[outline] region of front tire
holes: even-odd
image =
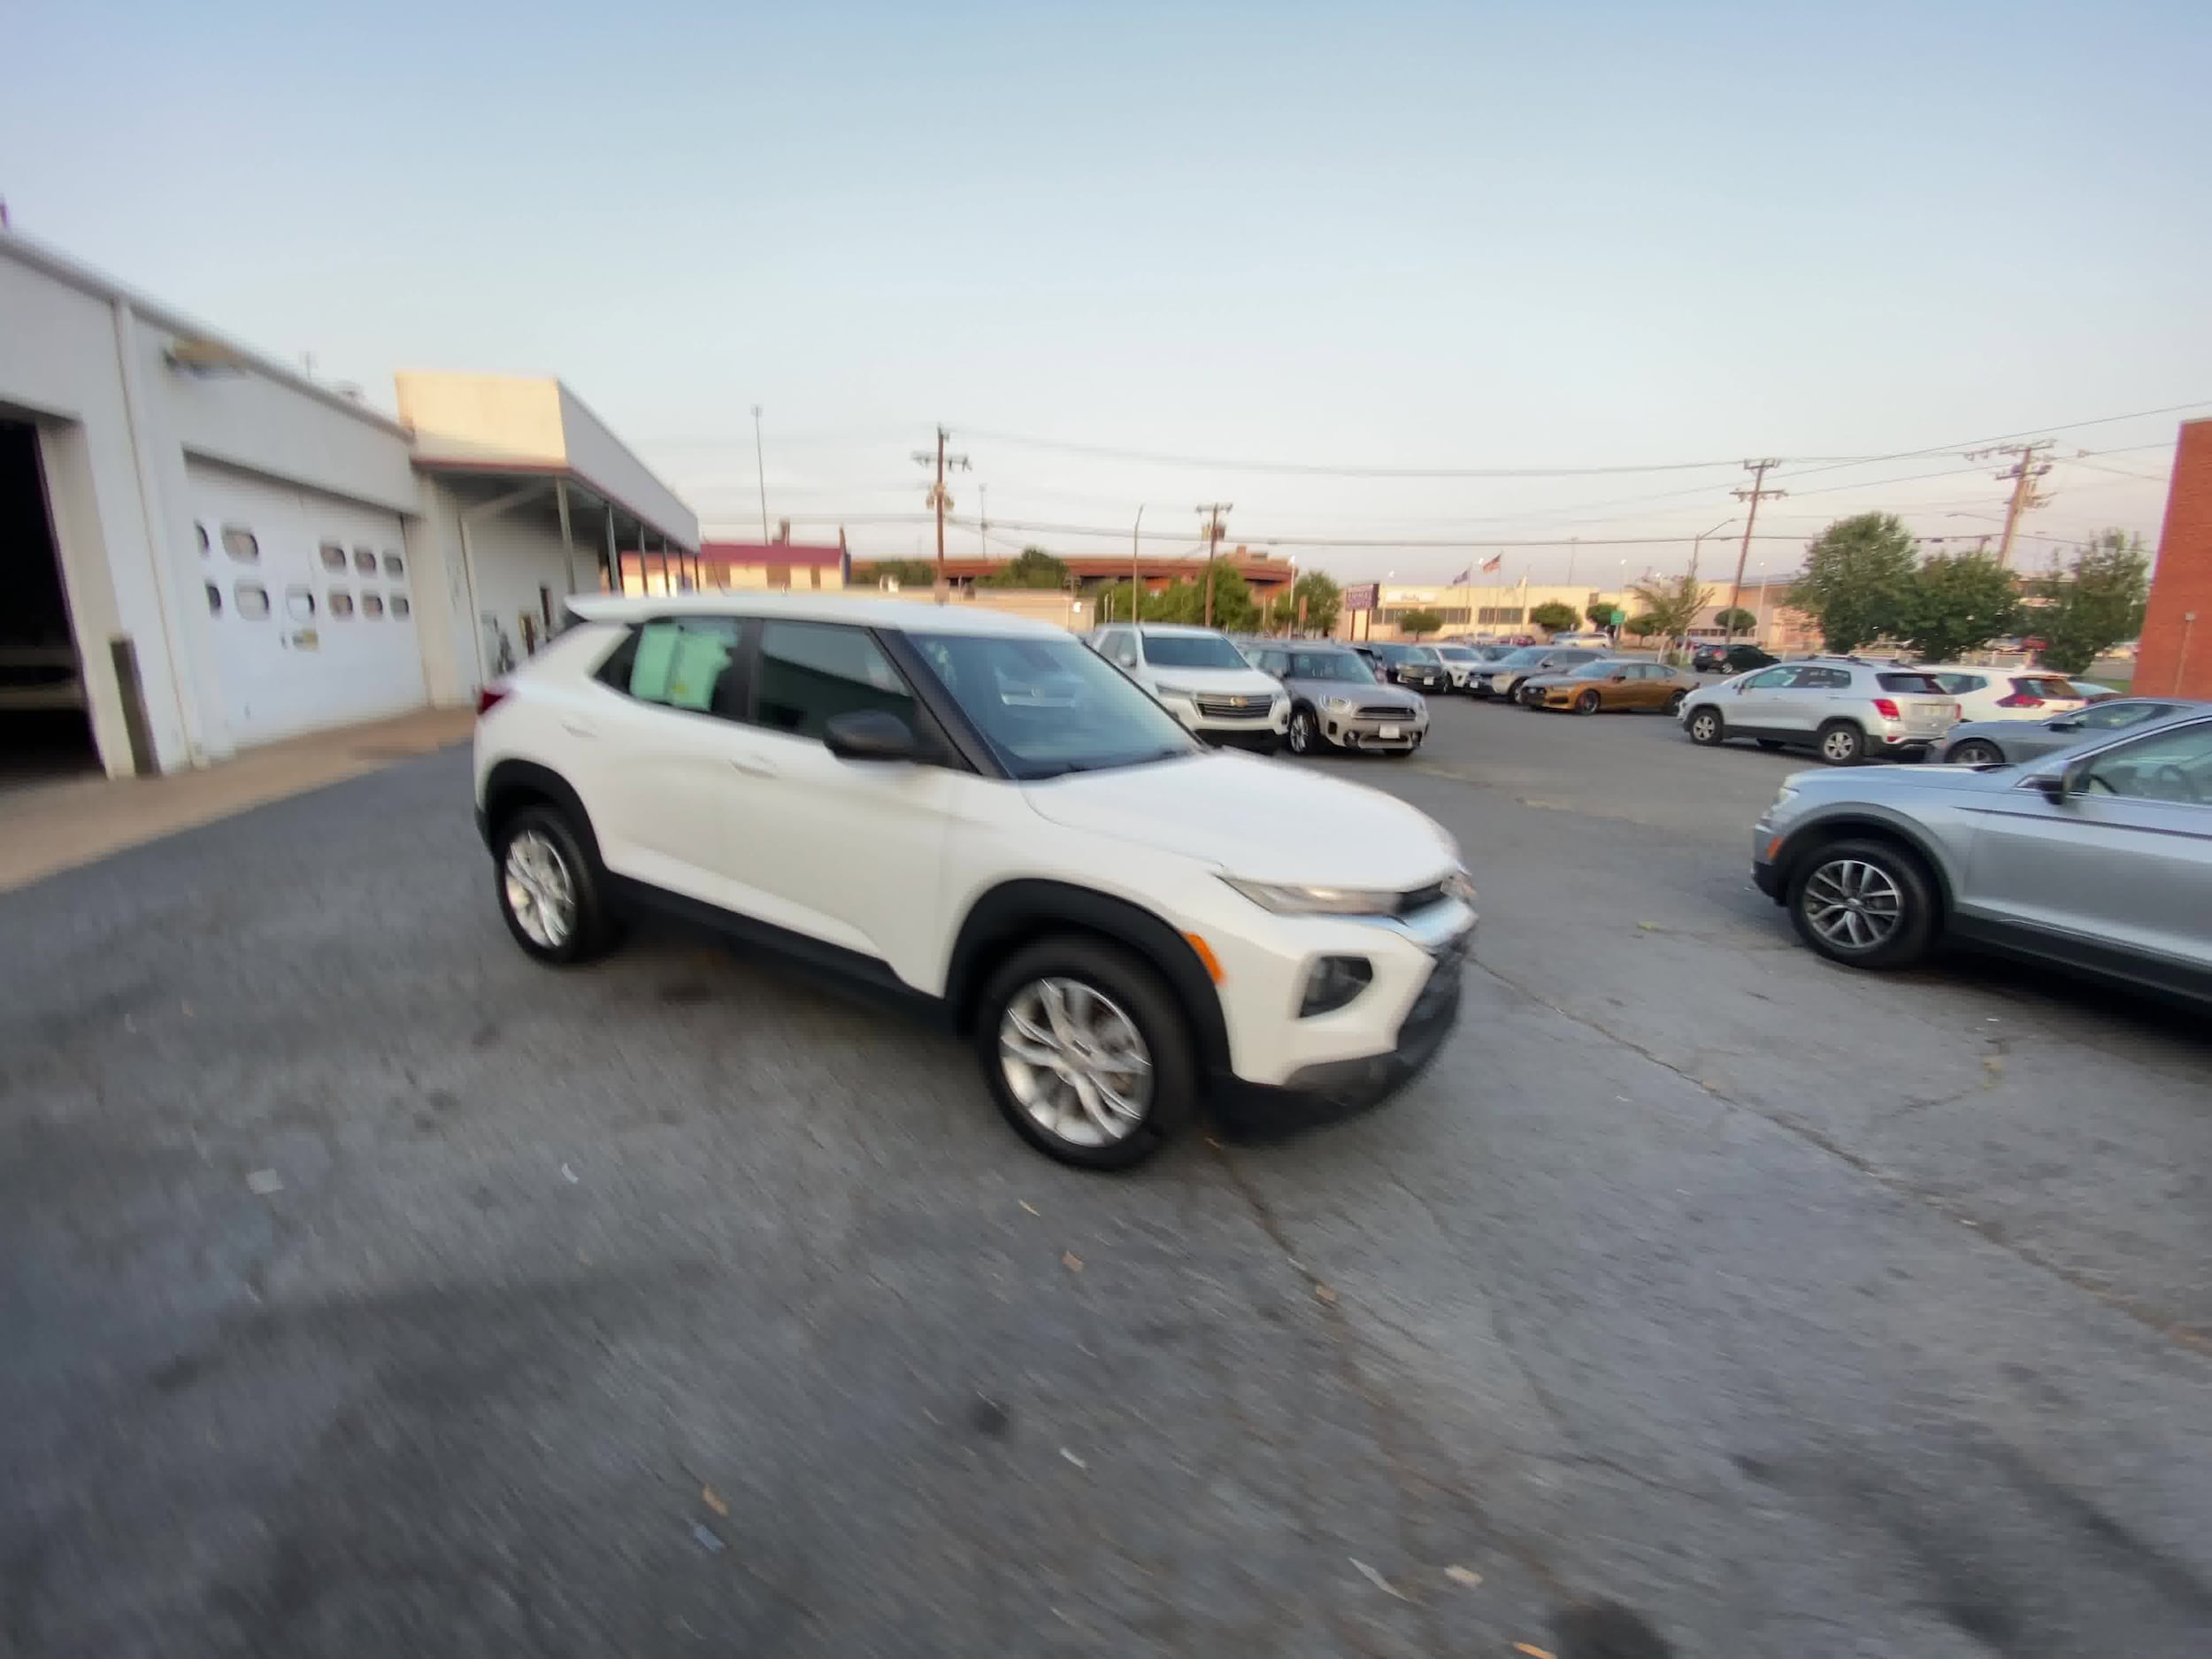
[[[1688,693],[1683,690],[1678,690],[1671,695],[1665,705],[1665,713],[1671,717],[1678,717]]]
[[[1690,715],[1686,729],[1692,741],[1701,746],[1717,746],[1724,741],[1725,733],[1724,721],[1718,710],[1709,706],[1701,708]]]
[[[1017,951],[990,977],[978,1007],[975,1031],[978,1054],[995,1101],[1013,1128],[1039,1150],[1061,1162],[1097,1171],[1129,1168],[1152,1155],[1194,1115],[1197,1099],[1196,1067],[1187,1023],[1169,986],[1154,968],[1118,945],[1069,933],[1041,940]]]
[[[515,812],[501,825],[495,841],[495,889],[503,918],[518,945],[533,958],[550,965],[572,965],[602,954],[613,941],[617,928],[607,906],[600,872],[567,815],[552,805],[534,805]]]
[[[2005,763],[2002,754],[1993,743],[1982,739],[1967,739],[1951,747],[1943,756],[1944,764],[1967,765],[2001,764]]]
[[[1318,752],[1324,741],[1316,716],[1311,710],[1301,708],[1292,713],[1286,736],[1287,746],[1293,755],[1302,757]]]
[[[1816,736],[1817,751],[1824,761],[1832,765],[1844,766],[1855,764],[1863,758],[1866,747],[1865,734],[1859,727],[1847,721],[1832,721],[1823,726]]]
[[[1583,692],[1576,700],[1575,710],[1578,714],[1583,716],[1594,716],[1600,712],[1602,705],[1601,695],[1593,688]]]
[[[1884,841],[1843,841],[1822,847],[1801,861],[1788,888],[1788,907],[1793,926],[1806,944],[1830,961],[1865,970],[1908,966],[1925,956],[1936,934],[1937,910],[1932,882],[1919,857]]]

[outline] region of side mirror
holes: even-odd
[[[2032,774],[2024,780],[2024,787],[2034,788],[2054,805],[2062,804],[2072,791],[2073,773],[2070,767]]]
[[[1609,683],[1625,683],[1631,677],[1624,672],[1613,673],[1609,678]]]
[[[2077,717],[2066,717],[2047,722],[2047,729],[2056,731],[2077,731],[2084,728],[2084,722]]]
[[[879,709],[849,711],[832,718],[824,727],[824,742],[831,754],[844,761],[909,762],[918,758],[921,749],[913,730],[903,718]]]

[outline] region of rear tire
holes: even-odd
[[[1830,721],[1819,729],[1816,740],[1817,751],[1824,761],[1832,765],[1843,766],[1858,764],[1864,757],[1866,750],[1865,734],[1858,726],[1847,721]]]
[[[1844,965],[1871,970],[1907,966],[1924,957],[1934,941],[1938,914],[1932,879],[1918,856],[1885,841],[1843,841],[1823,846],[1803,858],[1792,874],[1787,895],[1790,918],[1801,940],[1819,955]]]
[[[1601,696],[1596,690],[1586,690],[1578,696],[1574,706],[1577,713],[1583,716],[1594,716],[1600,712],[1602,705]]]
[[[1718,710],[1707,706],[1691,713],[1686,729],[1692,741],[1701,746],[1719,746],[1725,739],[1724,724]]]
[[[495,838],[495,884],[501,914],[518,945],[534,959],[554,966],[580,964],[603,953],[615,941],[619,931],[606,904],[603,874],[566,813],[549,803],[522,808],[503,821]]]
[[[1665,705],[1665,712],[1671,717],[1678,716],[1688,693],[1684,690],[1677,690],[1671,695]]]
[[[2004,757],[1994,744],[1984,739],[1968,739],[1955,744],[1946,751],[1942,758],[1945,764],[1966,765],[2004,764]]]
[[[1192,1118],[1197,1103],[1197,1071],[1186,1017],[1167,982],[1152,966],[1121,947],[1081,934],[1062,934],[1023,946],[992,974],[977,1005],[974,1042],[993,1098],[1012,1127],[1036,1148],[1060,1162],[1095,1171],[1129,1168],[1148,1157]],[[1143,1067],[1115,1067],[1113,1058],[1141,1057]],[[1056,997],[1062,1017],[1051,1018]]]

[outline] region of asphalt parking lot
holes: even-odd
[[[1589,1608],[1616,1603],[1681,1655],[2201,1655],[2212,1622],[2212,1092],[2194,1022],[2020,970],[1961,962],[1876,979],[1821,964],[1747,882],[1748,822],[1799,759],[1691,746],[1657,716],[1569,717],[1444,703],[1421,756],[1313,763],[1408,797],[1462,840],[1486,916],[1460,1029],[1430,1074],[1380,1112],[1285,1143],[1185,1141],[1129,1178],[1084,1177],[1033,1155],[995,1118],[964,1051],[769,966],[661,933],[584,972],[548,973],[516,952],[494,914],[459,750],[403,764],[0,895],[0,1653],[30,1655],[465,1653],[1510,1655],[1664,1652],[1593,1645]]]

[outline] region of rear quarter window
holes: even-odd
[[[1883,691],[1901,694],[1939,695],[1947,695],[1946,687],[1932,674],[1908,672],[1882,672],[1876,676],[1878,685]]]

